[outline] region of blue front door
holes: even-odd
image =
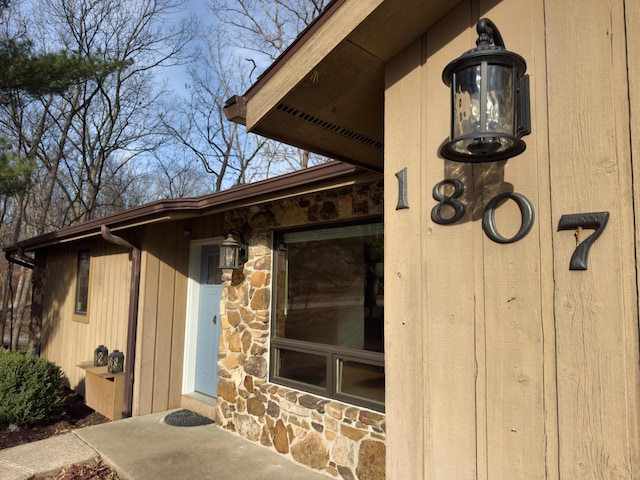
[[[220,313],[219,308],[222,290],[221,272],[218,267],[219,261],[219,246],[203,246],[201,252],[201,260],[199,290],[198,324],[197,331],[195,389],[196,391],[213,397],[217,397],[217,386],[219,378],[217,373],[218,369],[217,363],[219,350],[220,326]]]

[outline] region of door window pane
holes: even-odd
[[[219,266],[219,252],[214,254],[209,254],[208,257],[207,282],[207,284],[212,285],[217,285],[222,284],[222,277],[221,279],[222,272]]]

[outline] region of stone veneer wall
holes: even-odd
[[[272,230],[283,227],[319,225],[323,223],[383,215],[383,180],[370,182],[249,207],[231,212],[226,219],[228,227],[240,230],[249,244],[249,259],[242,272],[234,272],[233,277],[227,276],[221,305],[222,331],[220,343],[218,400],[216,414],[218,424],[248,439],[273,449],[306,466],[334,477],[349,480],[377,480],[385,478],[385,415],[380,413],[331,400],[268,382],[268,373],[270,325]]]

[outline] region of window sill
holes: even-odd
[[[76,314],[74,313],[72,316],[72,320],[76,322],[88,324],[89,323],[89,319],[88,315],[84,315]]]

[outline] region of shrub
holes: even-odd
[[[64,388],[62,380],[63,375],[60,367],[45,359],[15,352],[11,353],[0,351],[0,425],[14,424],[21,425],[28,425],[54,419],[52,414],[62,401]]]

